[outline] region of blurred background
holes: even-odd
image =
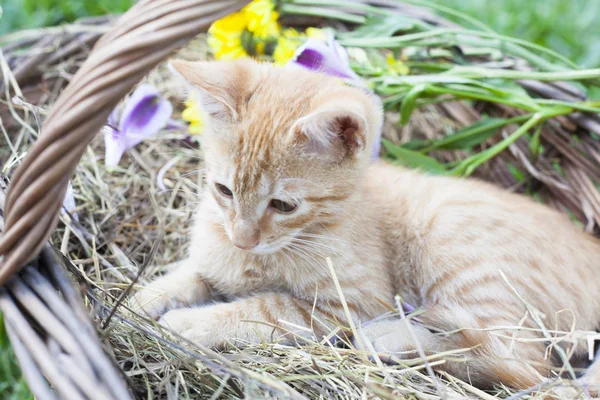
[[[432,0],[433,3],[446,7],[445,18],[454,19],[452,12],[460,11],[487,25],[499,33],[531,41],[555,50],[583,67],[590,68],[600,68],[600,0]],[[123,13],[133,4],[133,0],[1,0],[2,14],[0,21],[0,36],[17,30],[53,26],[71,22],[81,17]],[[0,315],[0,399],[32,399],[22,378],[1,323]],[[416,1],[412,2],[426,5],[427,1]]]
[[[431,2],[447,7],[450,13],[454,10],[465,12],[500,33],[532,41],[555,50],[584,67],[600,67],[600,0],[434,0]],[[3,15],[0,21],[0,35],[16,30],[56,25],[87,16],[96,16],[108,13],[122,13],[133,4],[135,0],[1,0]],[[445,17],[452,19],[451,13]]]

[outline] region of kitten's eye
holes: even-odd
[[[276,199],[272,199],[270,203],[270,206],[275,209],[279,212],[282,213],[287,214],[291,213],[296,210],[297,206],[293,204],[285,202],[281,200]]]
[[[233,197],[233,194],[229,188],[224,185],[217,183],[215,183],[215,186],[220,193],[225,196],[229,198]]]

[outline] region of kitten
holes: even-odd
[[[211,119],[201,139],[207,168],[207,190],[196,214],[188,258],[176,270],[154,281],[135,296],[133,304],[186,338],[209,347],[223,347],[235,339],[256,342],[326,335],[333,326],[351,326],[324,257],[330,257],[355,325],[385,314],[397,293],[408,303],[424,309],[417,322],[387,319],[359,326],[362,342],[369,341],[377,351],[390,353],[397,357],[418,357],[410,328],[427,354],[465,348],[472,349],[439,366],[444,370],[483,387],[495,382],[522,389],[540,383],[550,372],[556,351],[546,358],[546,343],[537,339],[539,327],[527,311],[527,303],[544,314],[544,325],[551,330],[596,330],[600,324],[600,241],[576,228],[566,217],[528,199],[478,181],[426,175],[370,159],[370,150],[382,120],[382,110],[369,95],[336,79],[308,71],[282,68],[247,60],[231,62],[172,62],[172,67],[187,80]],[[600,367],[597,362],[582,379],[589,384],[600,383]],[[492,332],[483,328],[494,326],[506,327]],[[576,351],[583,354],[587,348],[581,345]],[[520,325],[522,330],[506,328]]]

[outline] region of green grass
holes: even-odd
[[[8,340],[4,327],[1,314],[0,317],[0,399],[11,399],[18,400],[33,399],[33,396],[29,392],[26,384],[22,376],[13,351]]]
[[[100,0],[96,1],[92,0],[5,0],[0,3],[3,10],[3,15],[0,21],[0,35],[9,32],[19,29],[34,28],[48,26],[71,22],[81,17],[103,15],[109,13],[121,13],[129,9],[135,0]]]
[[[600,66],[600,0],[429,0],[435,3],[468,14],[500,33],[541,44],[558,52],[564,56],[584,67],[592,68]],[[449,15],[444,15],[449,19],[461,22]]]

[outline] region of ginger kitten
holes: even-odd
[[[478,181],[431,176],[370,160],[370,150],[382,120],[382,110],[367,93],[320,74],[245,60],[232,62],[200,62],[172,61],[172,67],[185,78],[211,118],[201,141],[207,168],[207,190],[196,212],[188,258],[174,271],[154,281],[135,296],[134,304],[189,340],[211,347],[222,347],[237,339],[254,342],[301,337],[314,334],[321,338],[335,325],[350,326],[324,257],[331,258],[355,325],[377,351],[391,353],[397,358],[418,356],[409,328],[413,330],[425,354],[468,348],[472,349],[438,367],[482,387],[496,382],[519,388],[531,387],[550,375],[556,352],[546,352],[547,343],[540,339],[539,326],[527,311],[527,303],[544,314],[543,324],[551,331],[596,330],[600,325],[600,241],[580,231],[564,216],[526,198]],[[396,318],[359,325],[386,313],[398,293],[407,303],[425,310],[411,326]],[[600,366],[596,362],[581,381],[591,385],[600,383]],[[499,330],[484,330],[494,326],[506,327]],[[585,354],[585,345],[576,350]]]

